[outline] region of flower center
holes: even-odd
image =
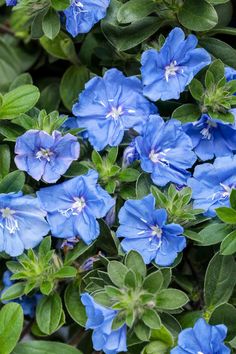
[[[155,151],[156,150],[152,149],[149,155],[150,160],[154,163],[161,163],[167,165],[168,165],[168,161],[165,159],[166,153],[171,149],[166,149],[163,151],[159,152],[155,152]]]
[[[178,66],[176,61],[174,59],[174,61],[169,64],[171,65],[167,65],[165,68],[165,78],[168,83],[169,80],[169,76],[176,76],[176,74],[180,69],[180,67]],[[181,69],[182,74],[183,73],[183,69]]]
[[[110,118],[111,116],[114,120],[118,120],[120,116],[124,113],[121,106],[117,107],[119,108],[113,106],[111,109],[111,110],[106,116],[106,118]]]
[[[9,207],[1,209],[0,208],[0,212],[2,213],[2,218],[3,218],[5,222],[5,226],[6,228],[9,232],[11,234],[15,233],[16,230],[19,230],[18,223],[16,219],[12,216],[15,214],[15,211],[10,209]],[[0,223],[0,227],[4,228],[3,224]]]
[[[68,218],[72,215],[78,215],[84,209],[86,205],[85,200],[83,197],[74,197],[74,202],[71,207],[65,210],[58,210],[62,215]]]
[[[52,153],[49,149],[40,148],[40,149],[36,154],[36,158],[40,160],[41,162],[41,159],[45,159],[49,162],[50,161],[50,157],[53,155],[53,151]]]
[[[207,126],[200,131],[201,135],[202,133],[203,139],[205,139],[210,140],[212,136],[212,129],[217,127],[217,123],[211,120],[208,120],[207,122]]]
[[[152,236],[156,236],[157,238],[161,238],[162,234],[162,230],[159,226],[155,225],[157,226],[152,226],[151,228],[152,232]]]
[[[224,191],[221,193],[224,198],[229,197],[233,188],[233,186],[229,186],[222,183],[220,183],[220,184]]]

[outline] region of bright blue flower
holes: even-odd
[[[203,319],[199,319],[195,324],[193,328],[189,328],[185,329],[179,334],[178,341],[178,346],[171,350],[170,354],[230,354],[230,350],[223,342],[226,337],[227,331],[226,326],[222,325],[210,325]]]
[[[17,193],[0,194],[0,252],[5,252],[13,257],[21,255],[24,251],[24,249],[28,249],[36,247],[42,240],[44,236],[48,234],[49,230],[49,226],[45,219],[46,213],[41,209],[37,198],[27,195],[23,196],[21,192]]]
[[[217,157],[232,155],[234,150],[236,152],[236,125],[225,123],[220,120],[213,119],[206,114],[203,114],[200,120],[192,123],[186,123],[183,127],[186,134],[190,136],[193,145],[194,151],[199,158],[204,161],[212,159],[216,156]],[[230,112],[236,115],[236,110],[234,109]]]
[[[119,219],[120,225],[117,230],[117,237],[124,237],[121,243],[121,246],[126,253],[131,250],[135,250],[141,254],[146,264],[148,264],[154,260],[157,265],[164,266],[169,266],[173,263],[177,256],[186,246],[186,240],[184,236],[181,236],[183,229],[179,224],[166,224],[167,218],[167,213],[165,209],[155,209],[155,198],[151,194],[140,200],[127,200],[119,213]]]
[[[103,78],[99,77],[92,78],[86,85],[84,90],[79,97],[79,101],[73,107],[73,113],[78,119],[78,127],[83,127],[87,129],[88,133],[88,137],[90,142],[96,150],[101,150],[108,145],[113,146],[119,145],[123,138],[124,132],[132,128],[140,133],[150,114],[156,112],[156,107],[145,98],[142,93],[142,86],[140,80],[135,77],[125,77],[118,69],[111,69],[106,72]]]
[[[193,208],[196,209],[204,209],[207,216],[215,216],[215,209],[222,206],[229,206],[229,197],[232,189],[236,187],[236,154],[232,157],[222,157],[216,158],[213,164],[207,163],[200,165],[196,166],[193,177],[188,179],[188,186],[192,188]]]
[[[225,70],[225,76],[227,81],[236,80],[236,70],[230,67],[226,67]]]
[[[6,5],[9,6],[13,6],[17,5],[17,0],[6,0]]]
[[[114,204],[113,198],[104,190],[100,186],[97,182],[98,180],[98,173],[92,169],[87,174],[76,177],[57,185],[41,189],[37,194],[43,207],[48,213],[47,218],[51,228],[52,235],[59,238],[66,238],[79,237],[87,244],[89,244],[98,237],[100,229],[96,219],[104,217]]]
[[[44,131],[36,130],[29,130],[16,140],[15,151],[17,155],[15,158],[15,162],[18,168],[19,169],[25,171],[36,180],[40,180],[41,178],[48,183],[54,183],[66,172],[73,160],[77,160],[79,156],[80,148],[77,138],[70,134],[64,135],[63,137],[59,131],[55,131],[50,135]]]
[[[124,151],[123,156],[122,166],[125,168],[131,165],[134,161],[139,160],[139,154],[136,148],[135,139],[133,139],[131,143],[126,147]]]
[[[36,306],[38,302],[41,298],[42,297],[40,294],[36,294],[32,296],[22,296],[21,298],[13,300],[14,301],[2,301],[4,304],[10,302],[15,302],[21,305],[24,313],[24,315],[29,316],[32,318],[34,317],[35,313]],[[3,282],[4,287],[2,291],[1,290],[1,295],[3,295],[6,290],[15,283],[10,278],[13,274],[8,270],[3,273],[2,283]]]
[[[141,61],[142,65],[141,70],[144,88],[144,95],[153,101],[175,99],[179,99],[180,93],[184,91],[186,86],[191,82],[193,78],[200,70],[211,62],[211,58],[205,49],[200,48],[196,48],[198,42],[196,36],[191,34],[185,40],[185,35],[182,29],[178,28],[174,28],[170,33],[160,51],[153,49],[148,50],[143,53]]]
[[[126,340],[126,324],[116,330],[112,330],[112,323],[114,319],[118,312],[109,308],[103,306],[96,303],[93,298],[87,293],[81,294],[81,300],[86,309],[86,313],[88,318],[86,324],[86,329],[93,329],[92,339],[93,343],[93,348],[97,351],[102,351],[106,354],[115,354],[121,352],[127,351]]]
[[[79,34],[85,33],[89,32],[92,27],[99,21],[106,16],[106,12],[110,2],[110,0],[72,0],[70,6],[64,12],[66,19],[66,28],[69,33],[74,37],[75,37]]]
[[[185,170],[192,166],[196,160],[196,156],[192,150],[192,143],[190,138],[185,134],[179,121],[171,119],[165,123],[162,118],[156,115],[150,116],[150,118],[143,135],[136,138],[136,147],[140,157],[142,170],[151,173],[151,177],[154,183],[160,186],[164,186],[169,182],[173,182],[181,185],[186,183],[187,179],[191,174]]]

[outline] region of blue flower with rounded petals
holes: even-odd
[[[18,168],[19,169],[25,171],[36,180],[40,180],[41,178],[48,183],[54,183],[66,172],[73,160],[77,160],[79,156],[80,148],[77,138],[70,134],[63,135],[58,131],[54,131],[51,135],[43,131],[37,130],[29,130],[21,136],[16,139],[15,152],[17,155],[15,158],[15,162]]]
[[[169,266],[173,263],[177,256],[186,246],[186,240],[184,236],[181,236],[183,229],[179,224],[166,224],[167,218],[167,213],[165,209],[155,209],[155,198],[151,194],[140,200],[127,200],[119,213],[119,219],[120,225],[117,230],[117,237],[124,237],[121,243],[121,246],[126,253],[131,250],[135,250],[141,254],[146,264],[150,263],[154,260],[157,265],[164,266]]]
[[[92,297],[87,293],[81,294],[81,300],[86,309],[86,313],[88,318],[86,324],[86,329],[92,329],[93,331],[92,339],[93,343],[93,348],[97,351],[102,351],[106,354],[114,354],[127,351],[126,340],[126,325],[124,325],[119,328],[115,330],[112,330],[112,323],[114,319],[118,312],[109,308],[107,308],[96,303]]]
[[[186,184],[187,179],[191,174],[185,170],[192,166],[196,160],[196,156],[192,150],[192,144],[191,140],[184,132],[181,124],[179,121],[171,119],[165,123],[162,118],[156,115],[150,116],[150,118],[143,135],[136,138],[136,147],[140,157],[142,170],[151,173],[151,177],[154,183],[160,186],[164,186],[169,182],[173,182],[180,185]]]
[[[194,151],[199,158],[204,161],[211,159],[215,157],[228,156],[232,156],[233,152],[236,151],[236,125],[234,124],[225,123],[219,120],[213,119],[206,114],[203,114],[200,120],[192,123],[187,123],[182,126],[186,134],[190,136],[193,145]],[[236,115],[236,110],[232,108],[231,112]]]
[[[180,97],[180,93],[184,91],[186,87],[197,73],[203,68],[211,62],[211,58],[205,49],[200,48],[196,48],[198,42],[196,36],[191,34],[185,40],[185,35],[182,29],[178,28],[174,28],[170,33],[160,51],[153,49],[148,50],[143,53],[141,61],[142,65],[141,70],[144,89],[144,95],[153,101],[162,100],[177,99]]]
[[[25,296],[25,295],[18,299],[13,300],[13,303],[14,302],[19,303],[22,307],[24,314],[24,315],[29,316],[32,318],[34,317],[35,313],[36,306],[39,300],[41,299],[42,295],[38,294],[36,294],[32,296]],[[1,292],[1,295],[11,286],[15,283],[10,279],[12,274],[11,272],[7,270],[3,274],[3,280],[2,278],[4,288]],[[5,304],[12,301],[1,301]]]
[[[57,185],[41,189],[37,194],[43,207],[48,213],[47,218],[51,228],[52,235],[59,238],[66,238],[79,237],[87,244],[91,243],[99,236],[99,225],[96,219],[104,217],[114,204],[113,198],[104,190],[100,186],[97,182],[98,180],[98,173],[92,169],[87,174],[76,177]]]
[[[5,252],[11,256],[14,257],[21,255],[25,249],[35,248],[42,240],[44,236],[48,234],[50,227],[44,218],[46,214],[40,207],[38,199],[27,195],[23,196],[21,192],[17,193],[0,194],[0,252]]]
[[[225,206],[229,206],[229,197],[231,192],[233,188],[236,188],[236,154],[232,157],[229,156],[216,158],[213,164],[207,163],[200,165],[196,166],[193,177],[188,179],[187,185],[192,188],[193,208],[196,209],[201,209],[205,210],[205,216],[215,216],[215,209],[219,207]]]
[[[89,32],[92,27],[99,21],[106,16],[106,12],[110,2],[110,0],[72,0],[70,5],[64,12],[66,19],[66,28],[69,33],[74,37],[80,34]]]
[[[236,80],[236,70],[230,67],[225,67],[225,76],[227,81]]]
[[[171,350],[170,354],[230,354],[230,349],[224,344],[224,340],[227,334],[227,329],[225,325],[210,325],[203,319],[199,319],[195,324],[193,328],[189,328],[185,329],[179,334],[178,341],[178,346]]]
[[[135,77],[125,77],[118,69],[111,69],[106,72],[103,78],[99,77],[92,78],[86,85],[84,90],[79,97],[79,101],[73,107],[73,114],[77,117],[78,127],[86,128],[88,133],[88,138],[93,147],[97,150],[103,150],[107,145],[116,146],[120,144],[124,136],[124,132],[132,128],[140,133],[150,114],[156,112],[156,107],[143,96],[141,83],[139,79]]]
[[[17,5],[17,0],[6,0],[6,5],[9,6],[13,6]]]

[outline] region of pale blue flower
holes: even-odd
[[[21,192],[17,193],[0,194],[0,252],[5,252],[13,257],[21,255],[25,249],[35,248],[42,240],[44,236],[48,234],[50,227],[44,218],[47,214],[41,209],[37,198],[26,195],[23,196]]]
[[[140,80],[136,77],[125,77],[122,72],[116,69],[111,69],[106,72],[103,78],[99,77],[95,77],[86,84],[85,89],[80,95],[78,102],[72,107],[73,114],[77,117],[78,127],[87,129],[88,138],[92,146],[97,150],[103,150],[107,145],[116,146],[120,144],[124,136],[124,132],[132,128],[140,133],[150,114],[157,111],[156,107],[145,98],[142,93],[142,86]]]
[[[193,328],[189,328],[185,329],[179,334],[178,341],[178,346],[170,351],[171,354],[230,354],[230,350],[224,343],[225,337],[226,339],[227,329],[225,325],[210,325],[203,319],[199,319],[195,324]]]
[[[195,75],[203,68],[211,62],[211,57],[204,48],[196,48],[198,42],[197,37],[191,34],[185,39],[185,34],[181,28],[174,28],[168,36],[162,48],[158,51],[154,49],[147,50],[143,53],[141,61],[142,65],[141,70],[144,89],[144,95],[153,101],[175,99],[179,99],[180,93],[184,91],[186,87],[192,80]]]
[[[80,150],[80,146],[76,137],[70,134],[63,135],[58,131],[54,131],[52,135],[40,130],[29,130],[21,136],[17,138],[15,148],[16,157],[15,158],[15,162],[19,170],[25,171],[36,180],[40,180],[41,178],[48,183],[54,183],[65,173],[73,161],[78,159]]]
[[[47,211],[47,218],[51,228],[52,235],[56,237],[69,239],[75,237],[80,237],[86,244],[90,244],[98,237],[100,230],[99,225],[96,219],[103,218],[114,204],[114,200],[98,183],[98,173],[92,169],[87,174],[76,177],[54,186],[43,188],[37,193],[43,208]]]
[[[165,209],[156,209],[155,204],[155,198],[151,194],[140,200],[128,200],[120,210],[119,215],[119,219],[120,225],[117,230],[117,236],[124,238],[121,243],[121,247],[125,252],[129,252],[131,250],[135,250],[140,253],[143,258],[145,263],[148,264],[154,261],[157,265],[164,266],[169,266],[173,263],[177,256],[186,246],[186,240],[184,236],[182,236],[183,228],[177,224],[166,224],[167,220],[167,213]]]
[[[114,354],[127,351],[126,340],[126,325],[123,325],[119,328],[115,330],[112,330],[112,323],[118,312],[115,310],[108,308],[96,303],[93,298],[87,293],[81,294],[81,300],[86,309],[86,313],[88,318],[86,324],[86,329],[93,329],[92,339],[93,343],[93,348],[97,351],[102,351],[106,354]]]

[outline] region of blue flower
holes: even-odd
[[[124,132],[132,128],[140,133],[151,112],[156,113],[156,107],[145,98],[142,93],[142,86],[140,80],[135,77],[125,77],[118,69],[111,69],[106,72],[103,78],[99,77],[92,78],[86,85],[84,90],[79,97],[79,102],[73,106],[73,113],[77,118],[78,126],[86,128],[88,132],[88,137],[90,142],[96,150],[101,150],[108,145],[113,146],[119,145],[123,138]]]
[[[165,209],[155,209],[155,198],[151,194],[140,200],[127,200],[119,213],[119,219],[120,225],[117,230],[117,237],[124,237],[121,243],[121,246],[126,253],[131,250],[135,250],[141,254],[146,264],[148,264],[154,260],[157,265],[164,266],[169,266],[173,263],[177,256],[178,252],[181,252],[186,246],[186,240],[184,236],[180,236],[183,232],[183,228],[177,224],[166,224],[167,218],[167,213]]]
[[[225,76],[227,81],[236,80],[236,70],[230,67],[226,67],[225,70]]]
[[[23,196],[21,192],[17,193],[0,194],[0,252],[4,251],[8,254],[13,257],[21,255],[24,251],[24,249],[28,249],[36,247],[42,240],[43,236],[47,235],[49,231],[49,226],[45,219],[46,213],[40,209],[38,199],[30,196]]]
[[[24,315],[29,316],[32,318],[34,317],[35,313],[36,306],[38,302],[41,298],[42,297],[40,294],[36,294],[32,296],[22,296],[21,298],[13,300],[14,301],[2,301],[4,304],[10,302],[15,302],[21,305],[23,309]],[[11,286],[15,283],[10,278],[13,274],[8,270],[3,273],[3,277],[2,281],[4,286],[3,290],[1,291],[1,295]]]
[[[135,139],[133,139],[131,143],[126,147],[124,151],[123,156],[122,166],[125,168],[131,165],[134,161],[139,160],[139,154],[136,148]]]
[[[193,328],[189,328],[185,329],[179,334],[178,341],[178,346],[171,350],[170,354],[190,354],[194,353],[199,354],[230,354],[230,350],[223,342],[226,337],[227,331],[226,326],[222,325],[210,325],[203,319],[199,319],[195,324]]]
[[[193,178],[189,178],[187,182],[188,186],[192,188],[193,208],[196,209],[204,209],[207,216],[215,216],[215,208],[223,206],[229,206],[229,197],[232,189],[236,187],[236,154],[232,157],[229,156],[216,158],[213,164],[207,163],[200,165],[196,166],[193,176]]]
[[[211,62],[211,58],[205,49],[200,48],[196,48],[198,42],[196,36],[190,34],[185,40],[185,35],[181,28],[174,28],[170,33],[160,51],[153,49],[148,50],[143,53],[141,61],[142,65],[141,70],[144,88],[144,95],[153,101],[162,100],[177,99],[180,97],[180,93],[184,91],[185,87],[190,83],[193,78],[200,70]]]
[[[15,158],[15,162],[18,168],[19,169],[25,171],[36,180],[40,180],[41,178],[48,183],[54,183],[66,172],[73,160],[77,160],[79,156],[80,148],[77,138],[70,134],[62,136],[60,132],[55,131],[50,135],[44,131],[36,130],[29,130],[16,140],[15,151],[17,155]]]
[[[93,298],[87,293],[81,294],[81,300],[86,309],[86,313],[88,318],[86,324],[86,329],[92,329],[93,331],[92,339],[93,343],[93,348],[97,351],[103,350],[105,354],[115,354],[121,352],[127,351],[126,340],[126,324],[116,330],[112,330],[112,323],[114,319],[118,312],[109,308],[107,308],[96,303]]]
[[[100,20],[106,16],[106,11],[109,5],[110,0],[72,0],[70,5],[64,12],[66,19],[66,28],[69,33],[74,37],[80,34],[89,32],[92,27]]]
[[[199,158],[204,161],[218,157],[232,155],[234,150],[236,152],[236,125],[225,123],[219,120],[213,119],[206,114],[203,114],[200,120],[192,123],[186,123],[183,127],[186,134],[190,136],[193,145],[194,151]],[[236,110],[232,108],[231,112],[236,115]]]
[[[59,238],[66,238],[79,237],[87,244],[89,244],[98,237],[100,229],[96,219],[104,217],[106,214],[114,204],[113,198],[104,190],[100,186],[97,182],[98,178],[98,173],[92,169],[87,174],[73,178],[61,184],[41,189],[37,194],[43,207],[48,213],[47,218],[51,228],[52,235]]]
[[[6,5],[9,6],[13,6],[17,5],[17,0],[6,0]]]
[[[187,179],[191,174],[185,170],[192,166],[196,160],[196,156],[192,150],[192,143],[190,138],[185,134],[179,121],[171,119],[165,123],[162,118],[156,115],[150,116],[150,118],[143,135],[136,138],[136,147],[140,157],[142,170],[151,173],[151,176],[154,183],[160,186],[164,186],[169,182],[173,182],[181,185],[186,183]]]

